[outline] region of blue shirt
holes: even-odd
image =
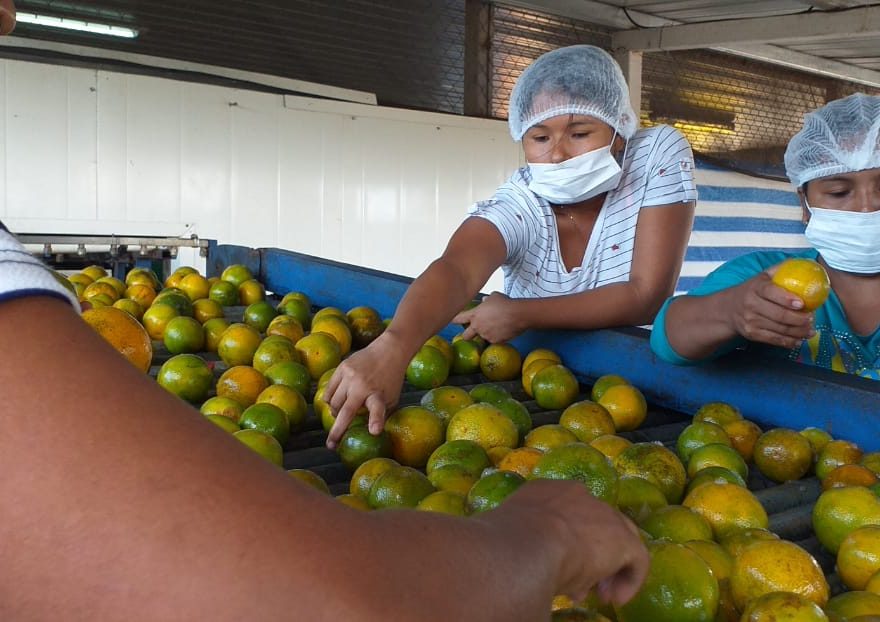
[[[710,358],[715,358],[739,347],[744,347],[767,355],[880,380],[880,328],[867,336],[857,334],[848,323],[843,307],[833,289],[828,299],[815,313],[815,335],[792,350],[769,345],[750,342],[741,337],[732,340],[717,350]],[[687,295],[692,296],[706,296],[738,285],[790,257],[817,258],[819,254],[814,248],[806,251],[791,253],[775,251],[763,251],[747,254],[726,263],[707,276],[705,280]],[[666,332],[666,318],[668,307],[675,298],[670,298],[664,305],[655,320],[651,338],[652,349],[659,357],[671,363],[681,365],[695,364],[701,362],[680,356],[670,345]]]

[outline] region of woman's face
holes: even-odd
[[[610,145],[615,131],[607,124],[593,117],[573,114],[565,114],[550,118],[528,129],[523,137],[522,144],[527,163],[559,163],[583,154]],[[612,151],[616,152],[623,148],[624,140],[617,135]]]
[[[806,197],[806,202],[812,207],[845,211],[862,212],[872,212],[880,210],[880,169],[870,169],[863,171],[835,175],[814,180],[807,183],[805,192],[801,189],[800,194]],[[804,219],[809,220],[809,211],[804,206]]]

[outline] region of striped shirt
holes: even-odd
[[[60,283],[51,271],[36,258],[31,255],[8,231],[0,221],[0,303],[22,297],[39,295],[60,298],[71,303],[77,311],[81,308],[74,295]]]
[[[618,187],[608,193],[596,221],[580,266],[568,271],[562,260],[555,217],[549,202],[533,193],[528,187],[531,177],[527,166],[518,170],[499,188],[491,199],[475,203],[469,215],[487,219],[498,229],[506,245],[507,255],[503,265],[505,294],[515,298],[545,297],[576,293],[613,283],[628,281],[631,269],[637,221],[640,210],[645,207],[696,201],[697,195],[693,174],[694,164],[692,151],[685,137],[677,130],[667,125],[640,130],[628,141],[622,166],[623,174]]]

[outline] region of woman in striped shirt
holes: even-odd
[[[450,241],[445,251],[409,288],[388,330],[368,348],[352,356],[338,368],[324,395],[338,416],[327,442],[332,447],[339,440],[359,407],[365,404],[370,412],[370,431],[381,430],[386,410],[397,402],[407,363],[426,339],[451,321],[468,325],[464,337],[480,336],[493,343],[507,340],[530,328],[594,329],[650,323],[667,296],[673,293],[692,225],[696,193],[693,177],[693,156],[685,137],[668,125],[639,130],[620,67],[604,50],[581,44],[544,54],[523,72],[510,98],[509,123],[513,140],[522,142],[527,166],[515,172],[490,200],[477,203]],[[458,313],[500,266],[505,274],[504,294],[495,292],[474,309]]]

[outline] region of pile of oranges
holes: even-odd
[[[864,453],[855,443],[833,438],[824,430],[763,429],[727,403],[706,403],[677,436],[665,443],[639,442],[638,430],[650,416],[645,396],[621,375],[605,375],[586,389],[556,353],[542,348],[523,356],[513,345],[458,337],[449,342],[439,335],[427,340],[406,370],[405,406],[389,415],[384,431],[374,436],[366,427],[366,411],[359,412],[338,446],[339,459],[353,472],[348,491],[337,499],[361,512],[401,507],[464,516],[490,511],[531,479],[567,479],[582,482],[590,493],[617,508],[638,525],[653,557],[649,578],[633,601],[616,609],[599,602],[594,593],[580,603],[559,595],[552,604],[554,620],[754,621],[787,620],[867,622],[880,617],[880,453]],[[156,374],[159,385],[201,409],[207,418],[274,463],[282,465],[285,445],[315,416],[326,431],[334,424],[332,409],[320,397],[335,368],[347,354],[370,343],[388,326],[374,309],[360,306],[346,312],[332,307],[315,310],[306,294],[292,292],[270,303],[264,288],[245,266],[231,266],[218,278],[207,279],[188,267],[174,272],[163,284],[149,271],[133,270],[122,283],[91,268],[69,278],[81,299],[91,304],[84,318],[143,371],[149,371],[153,346],[165,360]],[[836,596],[817,560],[797,543],[784,540],[772,532],[768,513],[748,484],[803,480],[822,488],[811,515],[814,537],[836,561],[835,572],[845,591]],[[309,470],[291,469],[289,474],[329,494],[327,483]]]

